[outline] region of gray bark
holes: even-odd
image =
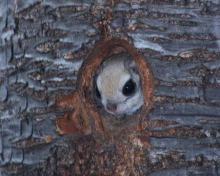
[[[0,176],[15,175],[107,175],[119,174],[123,167],[126,172],[120,175],[178,176],[190,176],[197,175],[216,176],[220,175],[220,75],[220,0],[189,0],[181,1],[177,0],[119,1],[87,1],[71,0],[65,1],[51,0],[41,1],[31,0],[24,1],[2,0],[0,4],[0,125]],[[128,141],[122,155],[114,145],[106,146],[96,146],[92,135],[60,135],[55,131],[56,127],[55,120],[60,114],[47,109],[54,103],[55,99],[71,93],[75,89],[78,71],[86,55],[93,47],[95,42],[102,37],[100,22],[106,19],[107,33],[112,37],[127,39],[144,54],[149,63],[154,77],[158,82],[154,90],[154,107],[148,114],[148,126],[145,132],[149,138],[150,150]],[[106,11],[110,12],[110,18],[106,18]]]

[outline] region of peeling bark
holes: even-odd
[[[40,2],[35,0],[21,1],[5,0],[0,2],[0,137],[0,176],[13,175],[20,176],[39,175],[135,175],[164,176],[220,175],[220,152],[219,148],[220,124],[220,22],[220,0],[189,0],[181,1],[177,0],[117,1],[88,1],[70,0],[66,1],[48,0]],[[77,112],[78,117],[69,130],[75,133],[60,135],[56,130],[57,119],[74,111],[73,107],[78,106],[73,92],[79,87],[78,83],[81,73],[80,69],[84,60],[93,49],[96,42],[103,38],[108,40],[112,37],[125,40],[136,48],[137,52],[142,54],[149,66],[156,83],[153,94],[154,106],[134,129],[123,129],[122,133],[126,134],[130,131],[126,138],[121,137],[119,141],[110,140],[106,143],[106,136],[96,131],[95,121],[87,120],[82,117],[84,109],[79,108]],[[62,104],[63,97],[69,97],[68,101],[77,104],[73,106],[55,107]],[[107,135],[112,139],[113,133]],[[89,82],[84,82],[88,87]],[[68,121],[60,121],[68,124]]]

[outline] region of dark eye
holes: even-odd
[[[95,93],[97,98],[100,99],[101,99],[101,95],[96,85],[95,87]]]
[[[124,86],[122,91],[123,95],[128,96],[129,96],[134,93],[136,86],[136,85],[133,81],[132,79],[131,79],[127,81]]]

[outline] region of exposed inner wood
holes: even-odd
[[[179,175],[183,176],[202,175],[220,175],[219,170],[220,108],[220,25],[220,2],[216,0],[165,0],[130,1],[126,0],[83,1],[73,0],[69,1],[47,0],[41,2],[33,0],[21,1],[10,1],[2,0],[0,4],[0,139],[0,175],[30,176],[47,175],[136,175],[162,176]],[[133,57],[137,63],[143,81],[142,85],[145,91],[145,103],[154,102],[152,109],[148,113],[147,104],[134,117],[140,116],[138,120],[131,117],[128,124],[121,124],[109,116],[103,111],[98,112],[93,105],[91,92],[93,72],[101,61],[99,53],[120,52],[122,49],[133,53]],[[148,63],[152,73],[155,86],[152,92],[147,89],[151,80],[145,80],[148,68]],[[127,44],[118,43],[118,47],[108,48],[106,42],[113,38],[125,40]],[[97,51],[93,49],[100,39],[104,40]],[[68,120],[59,121],[62,117]],[[102,48],[107,48],[101,52]]]

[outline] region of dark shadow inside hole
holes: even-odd
[[[95,74],[93,78],[93,91],[95,103],[96,108],[99,113],[100,114],[114,116],[117,120],[122,121],[126,121],[130,115],[133,115],[140,112],[141,107],[143,103],[143,94],[140,75],[139,74],[138,68],[134,60],[131,55],[127,52],[121,52],[119,53],[109,54],[104,58]]]

